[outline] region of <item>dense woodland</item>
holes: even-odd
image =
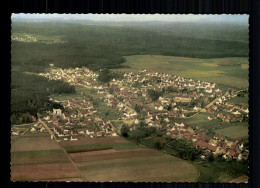
[[[55,93],[71,93],[75,92],[75,88],[65,83],[58,81],[49,81],[45,78],[32,74],[46,71],[50,63],[59,68],[80,67],[84,66],[94,71],[98,71],[102,69],[106,70],[101,74],[100,81],[107,81],[120,76],[109,71],[107,69],[123,68],[125,60],[124,56],[142,54],[147,54],[190,57],[203,58],[236,57],[248,57],[248,26],[242,26],[234,25],[227,27],[226,25],[190,24],[172,24],[154,23],[126,25],[122,24],[118,26],[106,24],[89,25],[81,23],[62,23],[12,22],[12,33],[23,33],[50,36],[61,36],[64,43],[46,44],[37,42],[31,43],[12,41],[12,70],[11,93],[11,113],[12,124],[21,123],[31,121],[27,118],[22,118],[27,114],[36,115],[36,113],[44,110],[53,108],[56,104],[48,100],[48,96]]]

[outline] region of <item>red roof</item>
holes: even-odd
[[[170,131],[170,134],[178,135],[179,131],[177,130],[172,130],[174,131]]]
[[[54,120],[53,123],[53,124],[58,125],[58,120]]]
[[[201,141],[197,141],[196,144],[198,146],[207,148],[208,147],[208,143]]]
[[[211,151],[215,152],[217,148],[216,146],[208,145],[208,149]]]
[[[237,154],[236,153],[234,150],[229,150],[229,155],[233,157]]]

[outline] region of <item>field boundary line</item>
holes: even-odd
[[[76,169],[81,177],[84,181],[88,181],[86,179],[77,167],[76,164],[75,164],[70,156],[58,141],[56,138],[56,136],[54,134],[46,124],[47,123],[43,122],[39,117],[39,120],[46,128],[51,135],[53,135],[55,140],[59,146],[67,156],[71,162],[72,164]]]

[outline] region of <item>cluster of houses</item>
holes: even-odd
[[[187,118],[187,114],[191,112],[198,112],[203,110],[212,114],[208,118],[209,121],[217,118],[224,122],[244,121],[244,115],[248,113],[248,106],[234,105],[228,103],[228,100],[236,96],[236,92],[228,93],[225,94],[213,83],[198,80],[188,79],[178,76],[155,72],[149,72],[140,69],[139,73],[124,73],[124,79],[118,80],[114,79],[107,85],[98,85],[97,79],[98,74],[91,71],[84,67],[83,68],[67,69],[53,69],[50,73],[40,74],[50,79],[63,80],[71,84],[76,85],[82,84],[92,87],[100,97],[109,106],[118,110],[122,116],[118,119],[123,121],[129,125],[131,131],[140,121],[140,113],[135,109],[140,106],[142,114],[142,118],[148,126],[165,129],[168,135],[177,138],[187,139],[193,142],[197,147],[201,147],[206,151],[211,152],[215,155],[222,154],[224,158],[231,158],[240,160],[247,157],[249,151],[244,151],[242,140],[231,140],[228,138],[217,135],[213,138],[206,136],[206,133],[189,126],[181,120]],[[68,140],[75,140],[77,135],[86,135],[91,137],[108,136],[117,136],[116,130],[111,123],[103,120],[95,114],[97,112],[91,100],[77,101],[72,99],[62,103],[65,109],[69,109],[70,113],[62,112],[58,110],[54,110],[51,120],[53,123],[53,128],[58,137],[63,137]],[[161,90],[170,86],[175,90],[172,94],[165,96],[160,96],[157,101],[152,101],[148,93],[148,89]],[[78,129],[72,128],[75,123],[85,127]],[[201,100],[196,99],[203,99],[204,103],[208,104],[204,110]],[[195,101],[192,107],[188,105],[191,101]],[[62,125],[57,119],[57,117],[63,120]]]
[[[11,36],[11,39],[16,41],[23,42],[37,42],[37,39],[36,38],[31,36],[27,34],[24,34],[25,37],[17,37]]]
[[[167,134],[168,135],[173,137],[174,138],[180,138],[185,139],[192,142],[195,146],[204,149],[204,153],[210,152],[214,154],[215,156],[222,155],[226,160],[227,158],[240,160],[249,158],[248,157],[248,150],[245,149],[243,145],[242,139],[233,139],[229,138],[216,134],[212,137],[207,136],[205,132],[197,130],[195,130],[189,126],[185,123],[180,122],[176,123],[168,129]],[[200,157],[205,158],[205,154]]]
[[[75,100],[71,99],[66,102],[61,103],[65,109],[66,112],[64,112],[60,109],[55,109],[43,118],[52,126],[53,131],[57,137],[63,140],[69,140],[71,141],[78,140],[78,137],[83,136],[88,136],[91,138],[95,137],[110,136],[118,136],[112,125],[108,121],[104,121],[95,113],[97,112],[94,107],[92,101],[86,99],[82,100]]]

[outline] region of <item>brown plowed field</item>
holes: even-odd
[[[128,141],[120,137],[104,137],[100,138],[84,138],[84,139],[72,142],[70,141],[63,141],[59,143],[64,147],[68,146],[83,145],[91,144],[106,143],[128,143]]]
[[[70,163],[59,163],[55,164],[45,164],[31,165],[11,166],[11,180],[14,181],[28,181],[39,180],[49,179],[70,178],[76,178],[80,177],[79,173],[78,172],[74,166]]]
[[[91,154],[92,152],[84,152],[71,155],[70,153],[70,155],[73,161],[78,163],[82,162],[86,162],[102,160],[120,159],[124,158],[141,157],[147,157],[151,156],[162,155],[162,153],[160,152],[148,150],[125,150],[121,151],[109,150],[105,150],[103,151],[95,152],[92,154]]]
[[[49,150],[60,149],[60,148],[56,141],[50,139],[50,136],[46,137],[45,136],[43,137],[36,137],[38,138],[32,137],[23,137],[17,138],[15,142],[12,143],[11,148],[11,152],[18,151],[27,151],[44,150]]]

